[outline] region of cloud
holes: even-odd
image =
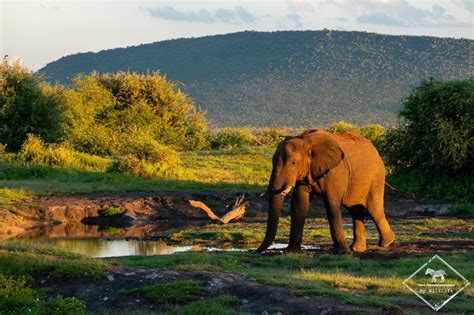
[[[459,5],[471,13],[474,13],[474,1],[472,0],[456,0],[455,3]]]
[[[196,11],[179,11],[170,6],[163,6],[165,7],[152,8],[148,8],[148,13],[153,17],[168,20],[184,22],[205,23],[211,24],[212,23],[237,24],[248,23],[254,23],[256,19],[252,14],[239,5],[231,9],[218,8],[212,12],[205,9],[201,9]]]
[[[293,25],[296,29],[301,29],[303,25],[303,23],[301,21],[301,16],[297,14],[287,14],[286,17]]]
[[[356,21],[363,24],[375,24],[379,25],[400,26],[406,26],[403,22],[393,18],[383,13],[378,12],[372,14],[366,15],[362,15],[356,18]]]
[[[449,14],[445,8],[440,5],[434,5],[429,9],[421,9],[412,5],[405,0],[361,0],[353,3],[350,9],[358,14],[356,21],[363,24],[371,24],[393,26],[415,27],[420,26],[465,26],[466,23],[461,23],[457,21],[455,17]],[[340,7],[345,4],[337,0],[327,0],[326,4],[334,5]]]
[[[314,6],[308,1],[306,0],[287,0],[287,4],[290,10],[295,11],[314,12],[315,10]]]

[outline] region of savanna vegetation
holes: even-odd
[[[75,77],[70,86],[51,85],[43,78],[5,59],[0,68],[0,212],[16,213],[16,203],[30,200],[33,196],[133,191],[224,190],[264,191],[271,168],[271,158],[275,145],[286,135],[298,134],[301,129],[265,128],[216,128],[177,85],[157,73],[145,75],[131,72],[82,75]],[[112,268],[165,268],[182,271],[235,272],[253,279],[259,284],[288,289],[294,297],[324,296],[336,299],[344,304],[367,306],[398,312],[412,308],[417,298],[403,288],[402,280],[432,257],[431,252],[407,256],[373,251],[371,256],[337,256],[311,253],[267,256],[239,252],[227,253],[185,253],[167,256],[134,257],[106,260],[88,258],[43,245],[11,241],[0,243],[0,313],[64,314],[85,312],[85,301],[59,295],[41,286],[42,282],[69,283],[79,278],[82,283],[108,281]],[[427,80],[405,97],[397,126],[387,129],[378,124],[356,125],[341,121],[326,125],[327,130],[338,133],[357,131],[367,137],[380,151],[386,163],[389,182],[401,190],[438,201],[455,203],[450,212],[460,218],[420,218],[397,221],[394,225],[399,242],[470,242],[474,197],[473,193],[474,83],[472,79],[456,81]],[[226,294],[206,298],[207,287],[203,281],[185,278],[171,282],[123,288],[119,293],[123,297],[161,304],[169,314],[236,313],[235,308],[247,302]],[[169,241],[186,244],[189,240],[200,245],[220,241],[253,247],[261,241],[264,231],[263,222],[245,223],[227,225],[211,225],[183,229],[170,234]],[[305,238],[324,247],[331,242],[329,230],[316,228],[320,224],[328,225],[320,208],[320,216],[307,222],[315,228],[305,230]],[[471,312],[474,308],[471,287],[444,308],[454,312]],[[468,265],[473,258],[471,252],[454,252],[442,256],[457,268]],[[284,209],[277,241],[286,241],[289,233],[288,209]],[[123,209],[112,205],[100,212],[103,217],[121,216]],[[377,234],[373,227],[368,227],[368,241],[375,243]],[[467,268],[466,278],[472,279],[472,271]]]
[[[396,115],[401,100],[424,79],[431,77],[447,80],[466,79],[474,72],[474,67],[470,57],[473,41],[468,39],[440,38],[424,36],[399,36],[350,31],[321,30],[315,31],[244,32],[206,37],[170,40],[130,47],[75,54],[61,58],[45,66],[41,71],[51,78],[51,82],[70,83],[72,78],[79,73],[130,71],[145,73],[150,70],[159,70],[161,74],[174,81],[182,82],[181,88],[195,99],[198,105],[204,110],[209,121],[221,127],[238,127],[247,125],[265,127],[275,124],[281,126],[309,128],[326,125],[334,121],[342,120],[355,124],[380,124],[391,127],[396,121]]]
[[[174,84],[155,72],[147,75],[128,73],[78,75],[70,87],[48,84],[43,77],[31,73],[18,63],[10,63],[5,59],[1,67],[0,120],[1,151],[0,180],[11,188],[26,188],[40,193],[69,192],[84,192],[85,186],[95,191],[201,188],[224,188],[230,185],[260,189],[266,185],[273,146],[286,135],[297,134],[302,129],[254,128],[209,128],[203,113],[197,110],[192,100]],[[427,194],[437,199],[467,202],[473,202],[472,164],[473,160],[473,79],[445,82],[433,80],[426,81],[404,99],[398,125],[387,130],[378,124],[358,126],[341,121],[330,124],[327,129],[333,132],[359,131],[377,146],[387,162],[389,182],[405,191]]]

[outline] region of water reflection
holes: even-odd
[[[72,252],[81,254],[96,258],[117,257],[139,255],[143,256],[158,255],[168,255],[181,252],[198,251],[219,251],[223,250],[230,251],[240,251],[245,249],[235,248],[223,248],[187,245],[188,246],[178,245],[169,245],[162,241],[157,242],[119,239],[94,239],[90,238],[84,239],[78,239],[70,238],[68,239],[29,239],[28,242],[38,242],[52,246]]]
[[[168,255],[182,252],[199,251],[245,251],[253,248],[248,246],[239,246],[233,245],[233,247],[214,247],[195,245],[171,245],[161,241],[145,241],[120,239],[68,238],[34,238],[23,241],[33,242],[37,242],[55,247],[72,252],[77,253],[96,258],[118,257],[139,255],[143,256],[158,255]],[[275,243],[269,249],[278,250],[283,250],[288,245],[283,243]],[[319,246],[302,246],[306,250],[318,250]]]

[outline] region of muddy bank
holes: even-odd
[[[103,234],[98,226],[108,226],[127,227],[122,236],[129,237],[136,237],[157,228],[155,235],[160,237],[160,230],[169,229],[169,222],[181,221],[180,227],[185,227],[189,224],[200,224],[198,223],[186,223],[186,221],[207,222],[209,217],[203,212],[187,204],[189,199],[201,200],[211,206],[217,215],[222,215],[228,211],[226,205],[230,206],[240,193],[223,193],[127,193],[111,195],[61,196],[40,197],[25,201],[15,203],[0,211],[0,239],[12,238],[24,234],[34,235],[40,233],[47,236],[56,237],[99,237]],[[252,206],[247,210],[246,217],[252,217],[261,212],[264,204],[257,193],[246,193],[246,199],[252,201]],[[109,216],[105,213],[111,208],[120,209],[120,214]],[[32,229],[36,231],[28,231]]]
[[[220,216],[227,212],[239,194],[245,193],[246,199],[249,203],[243,220],[251,222],[257,220],[262,222],[266,221],[266,198],[260,196],[259,192],[223,192],[206,193],[180,192],[169,193],[126,193],[110,195],[52,196],[39,197],[5,206],[0,211],[0,239],[14,238],[20,235],[31,237],[40,235],[48,237],[104,237],[104,232],[100,226],[127,227],[116,234],[122,237],[139,237],[144,235],[159,238],[164,236],[164,231],[172,229],[173,224],[182,228],[191,225],[205,224],[209,222],[207,215],[198,209],[191,207],[188,203],[189,199],[202,201],[212,208],[216,215]],[[449,215],[449,205],[424,204],[416,200],[400,195],[387,193],[385,199],[387,217],[392,218],[411,216],[428,216]],[[326,216],[320,198],[315,197],[309,216]],[[119,209],[120,214],[105,215],[109,208]],[[284,208],[288,209],[290,198],[286,198],[286,204]]]

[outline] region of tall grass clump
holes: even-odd
[[[348,132],[355,131],[359,133],[372,142],[376,147],[380,147],[382,145],[385,138],[385,130],[383,126],[376,124],[366,125],[359,127],[349,123],[343,121],[339,121],[331,124],[327,129],[330,132],[341,134]]]
[[[253,136],[249,128],[223,128],[210,135],[210,145],[212,149],[229,149],[241,147],[250,145],[255,143]]]
[[[16,155],[16,161],[23,164],[32,165],[40,165],[54,167],[61,167],[74,169],[82,171],[94,171],[103,172],[112,166],[113,162],[112,160],[74,151],[74,150],[64,145],[56,144],[46,144],[40,137],[28,133],[27,138]]]

